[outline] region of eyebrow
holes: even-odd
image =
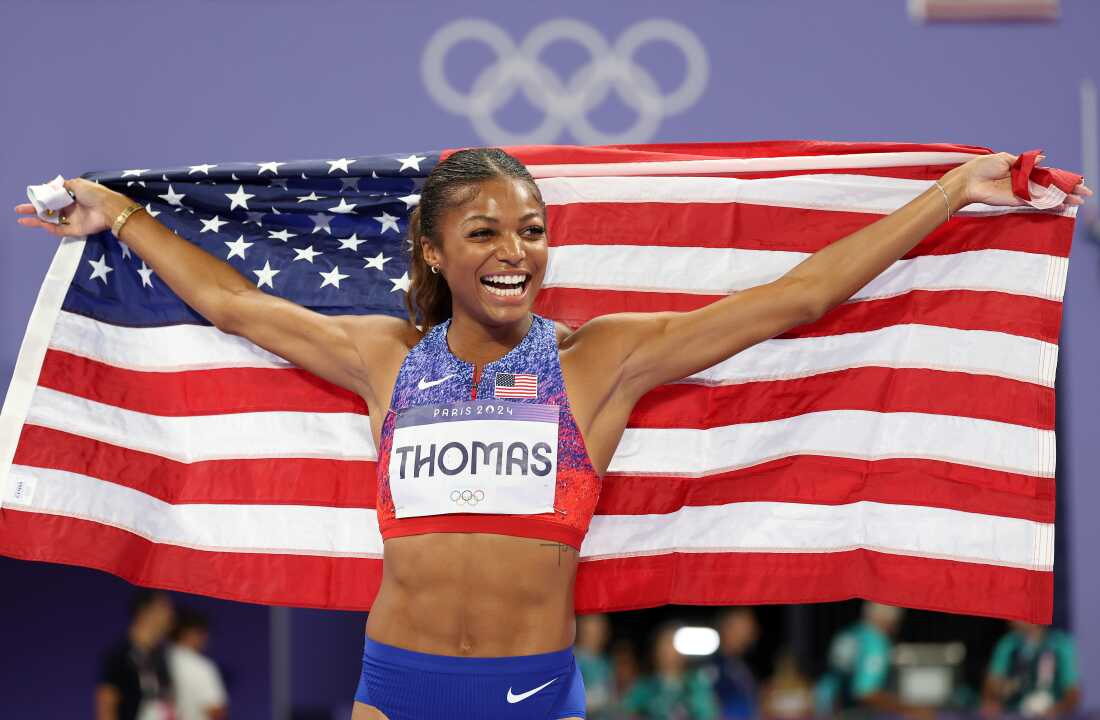
[[[497,218],[485,215],[475,215],[467,217],[463,220],[463,224],[478,220],[483,220],[492,223],[499,223],[499,219]],[[532,218],[541,217],[542,213],[536,211],[528,213],[521,217],[520,220],[522,222]]]

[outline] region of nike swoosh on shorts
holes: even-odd
[[[429,381],[422,377],[418,383],[418,389],[422,391],[434,386],[438,385],[455,376],[452,374],[437,380]]]
[[[514,695],[510,686],[507,693],[507,701],[511,704],[522,701],[538,692],[554,682],[558,678],[555,678],[540,686],[519,695]]]

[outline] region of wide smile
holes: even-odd
[[[485,292],[497,302],[504,302],[509,304],[520,303],[525,299],[531,279],[531,274],[526,272],[513,272],[511,273],[492,273],[479,278],[480,283]]]

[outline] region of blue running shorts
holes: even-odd
[[[366,637],[362,672],[355,699],[380,709],[390,720],[421,720],[437,718],[472,720],[558,720],[571,717],[585,718],[585,698],[583,681],[571,647],[549,653],[487,658],[426,654],[378,642]]]

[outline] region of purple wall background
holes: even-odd
[[[267,0],[91,3],[59,0],[0,4],[4,145],[0,190],[12,205],[25,199],[25,185],[94,170],[240,160],[323,158],[482,144],[466,119],[443,112],[423,88],[419,71],[422,48],[435,29],[460,16],[455,3]],[[1100,5],[1090,0],[1065,0],[1062,21],[1043,25],[915,25],[907,17],[903,0],[704,2],[661,3],[597,3],[562,0],[551,11],[522,2],[483,2],[465,16],[492,19],[519,40],[537,23],[557,16],[583,19],[612,39],[637,20],[668,16],[692,29],[706,45],[711,73],[706,91],[693,109],[664,121],[653,141],[701,141],[804,138],[968,143],[1016,152],[1042,146],[1051,165],[1082,171],[1078,83],[1100,76]],[[0,560],[6,611],[0,627],[7,655],[20,657],[21,673],[6,673],[0,685],[4,717],[85,716],[89,707],[95,653],[122,628],[129,586],[114,577],[82,569]],[[1100,576],[1091,553],[1099,546],[1100,528],[1087,513],[1100,505],[1095,469],[1100,466],[1100,379],[1095,358],[1100,357],[1100,247],[1079,232],[1074,244],[1065,299],[1059,394],[1060,481],[1075,515],[1056,570],[1070,573],[1070,608],[1077,635],[1088,707],[1100,707],[1100,625],[1090,620],[1100,601]],[[293,614],[294,704],[328,706],[351,698],[361,646],[362,615],[297,611]],[[266,608],[195,598],[217,620],[215,655],[232,673],[235,719],[270,716]],[[0,234],[0,387],[6,389],[29,315],[56,244],[47,236],[9,222]],[[682,64],[676,52],[654,45],[638,55],[666,89],[675,85]],[[489,56],[483,47],[467,46],[454,54],[453,81],[466,86]],[[623,127],[631,117],[622,104],[611,100],[592,115],[601,128]],[[547,55],[566,74],[586,61],[577,47],[562,46]],[[517,130],[538,118],[533,110],[516,101],[501,114]]]

